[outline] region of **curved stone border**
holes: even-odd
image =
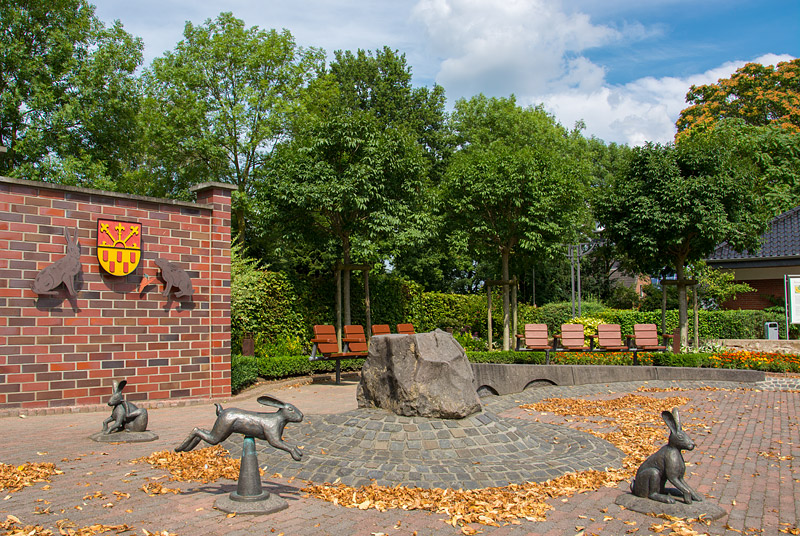
[[[304,460],[296,462],[266,444],[260,444],[259,461],[267,464],[266,471],[320,483],[340,482],[352,486],[368,485],[373,482],[388,486],[399,484],[425,488],[482,488],[534,481],[544,481],[568,472],[619,466],[624,455],[610,443],[586,433],[554,425],[499,417],[493,411],[484,411],[461,420],[450,420],[400,416],[382,410],[362,409],[341,414],[312,417],[286,431],[284,437],[289,442],[303,445]],[[232,437],[224,443],[233,453],[241,439]]]
[[[491,391],[500,395],[522,392],[529,384],[544,383],[560,386],[566,386],[635,381],[684,380],[742,382],[752,383],[764,381],[766,376],[763,371],[730,369],[679,367],[592,365],[541,365],[472,363],[476,389],[480,392]]]
[[[654,380],[560,386],[545,382],[511,396],[488,396],[482,399],[483,412],[460,420],[427,419],[420,417],[405,417],[381,410],[361,409],[334,415],[307,415],[304,421],[287,427],[284,436],[288,442],[303,446],[304,459],[298,463],[264,443],[257,443],[259,462],[269,474],[275,472],[318,483],[342,483],[353,487],[373,483],[389,486],[400,484],[425,488],[481,488],[533,481],[539,482],[574,471],[621,466],[623,454],[608,442],[568,427],[504,417],[503,413],[526,403],[532,403],[553,397],[581,397],[633,392],[642,386],[660,388],[678,387],[687,389],[709,387],[732,389],[757,388],[759,384],[724,381],[674,381]],[[233,436],[222,444],[233,453],[241,449],[241,436]]]

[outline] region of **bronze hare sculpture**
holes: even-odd
[[[54,290],[63,282],[70,297],[76,295],[74,285],[75,278],[81,270],[80,257],[80,245],[78,241],[78,230],[74,229],[72,236],[66,226],[63,231],[67,241],[66,256],[61,258],[43,269],[37,274],[31,287],[34,292],[41,295],[49,295],[54,294]]]
[[[187,273],[177,265],[166,260],[158,256],[153,262],[161,269],[161,275],[165,282],[165,289],[162,296],[168,296],[174,288],[176,290],[175,297],[180,298],[192,295],[194,292],[191,280]]]
[[[682,496],[685,503],[690,504],[694,501],[700,501],[704,499],[684,481],[686,466],[681,450],[694,450],[695,444],[682,429],[678,408],[674,408],[671,413],[666,411],[661,414],[670,431],[668,443],[645,460],[638,469],[631,486],[632,493],[639,497],[647,498],[665,503],[675,503],[675,499],[668,494],[665,486],[667,481],[674,485]]]
[[[223,409],[220,404],[215,404],[217,417],[211,431],[199,428],[194,428],[187,438],[174,451],[178,452],[191,451],[202,441],[215,445],[226,439],[233,433],[239,433],[249,437],[265,440],[273,447],[287,452],[297,461],[302,460],[302,452],[296,446],[292,446],[283,441],[282,437],[285,426],[289,422],[301,422],[304,416],[302,412],[295,406],[264,394],[256,399],[260,404],[278,408],[277,412],[270,413],[262,412],[256,412],[234,408]]]
[[[113,408],[112,413],[108,418],[103,421],[103,433],[108,434],[121,431],[138,432],[142,432],[146,431],[148,420],[148,414],[146,408],[138,408],[135,404],[125,401],[122,392],[127,383],[126,379],[119,382],[114,381],[112,393],[107,404]]]

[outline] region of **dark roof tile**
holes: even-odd
[[[779,215],[770,222],[769,230],[762,235],[762,246],[757,252],[753,253],[746,251],[740,253],[735,251],[725,242],[721,243],[709,257],[708,261],[756,259],[761,259],[800,256],[800,206]]]

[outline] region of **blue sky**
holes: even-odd
[[[321,47],[331,55],[334,50],[375,49],[387,45],[406,54],[416,85],[442,84],[451,106],[456,99],[482,93],[493,96],[515,95],[521,105],[543,104],[564,126],[571,127],[580,119],[587,125],[584,133],[612,142],[636,145],[649,141],[670,142],[675,132],[674,125],[691,85],[717,82],[751,60],[770,65],[800,56],[800,0],[637,0],[268,0],[231,0],[222,3],[205,0],[97,0],[97,16],[108,24],[118,18],[129,32],[144,39],[146,64],[180,41],[186,20],[199,25],[223,11],[231,11],[248,26],[289,29],[300,46]]]

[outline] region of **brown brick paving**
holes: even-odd
[[[183,492],[151,498],[139,489],[147,480],[164,474],[143,464],[131,464],[129,460],[177,445],[194,425],[208,425],[214,420],[211,403],[151,410],[150,429],[161,436],[155,442],[136,444],[100,444],[87,439],[100,428],[104,413],[92,413],[0,418],[2,432],[0,459],[3,463],[54,462],[65,474],[54,476],[48,490],[43,482],[15,493],[0,492],[0,519],[11,513],[27,524],[38,524],[57,532],[56,521],[67,518],[78,525],[127,523],[133,530],[129,535],[166,530],[181,536],[228,535],[360,535],[461,534],[460,530],[444,523],[445,515],[420,511],[346,509],[302,494],[302,482],[264,477],[265,488],[288,501],[289,509],[266,517],[238,516],[230,518],[212,508],[216,496],[235,490],[235,482],[223,480],[207,484],[159,481]],[[679,393],[692,401],[682,409],[685,425],[701,423],[709,427],[708,433],[689,431],[698,447],[687,454],[687,481],[709,500],[723,507],[730,514],[707,527],[697,524],[694,529],[713,535],[779,535],[799,526],[800,478],[800,434],[798,418],[799,392],[737,390],[690,390]],[[626,482],[617,486],[554,501],[546,521],[496,527],[472,525],[482,533],[495,536],[531,534],[558,535],[590,534],[635,535],[655,534],[649,525],[660,520],[622,509],[613,500],[628,487]],[[294,403],[308,415],[349,410],[355,408],[355,381],[347,381],[345,385],[263,386],[236,398],[232,405],[256,410],[255,397],[266,390]],[[533,415],[512,408],[506,416],[554,422],[564,422],[556,416]],[[129,493],[131,498],[118,498],[113,492]],[[104,498],[85,499],[99,491]],[[657,397],[676,393],[649,393]],[[47,508],[50,513],[34,513]],[[563,423],[579,427],[582,423]]]

